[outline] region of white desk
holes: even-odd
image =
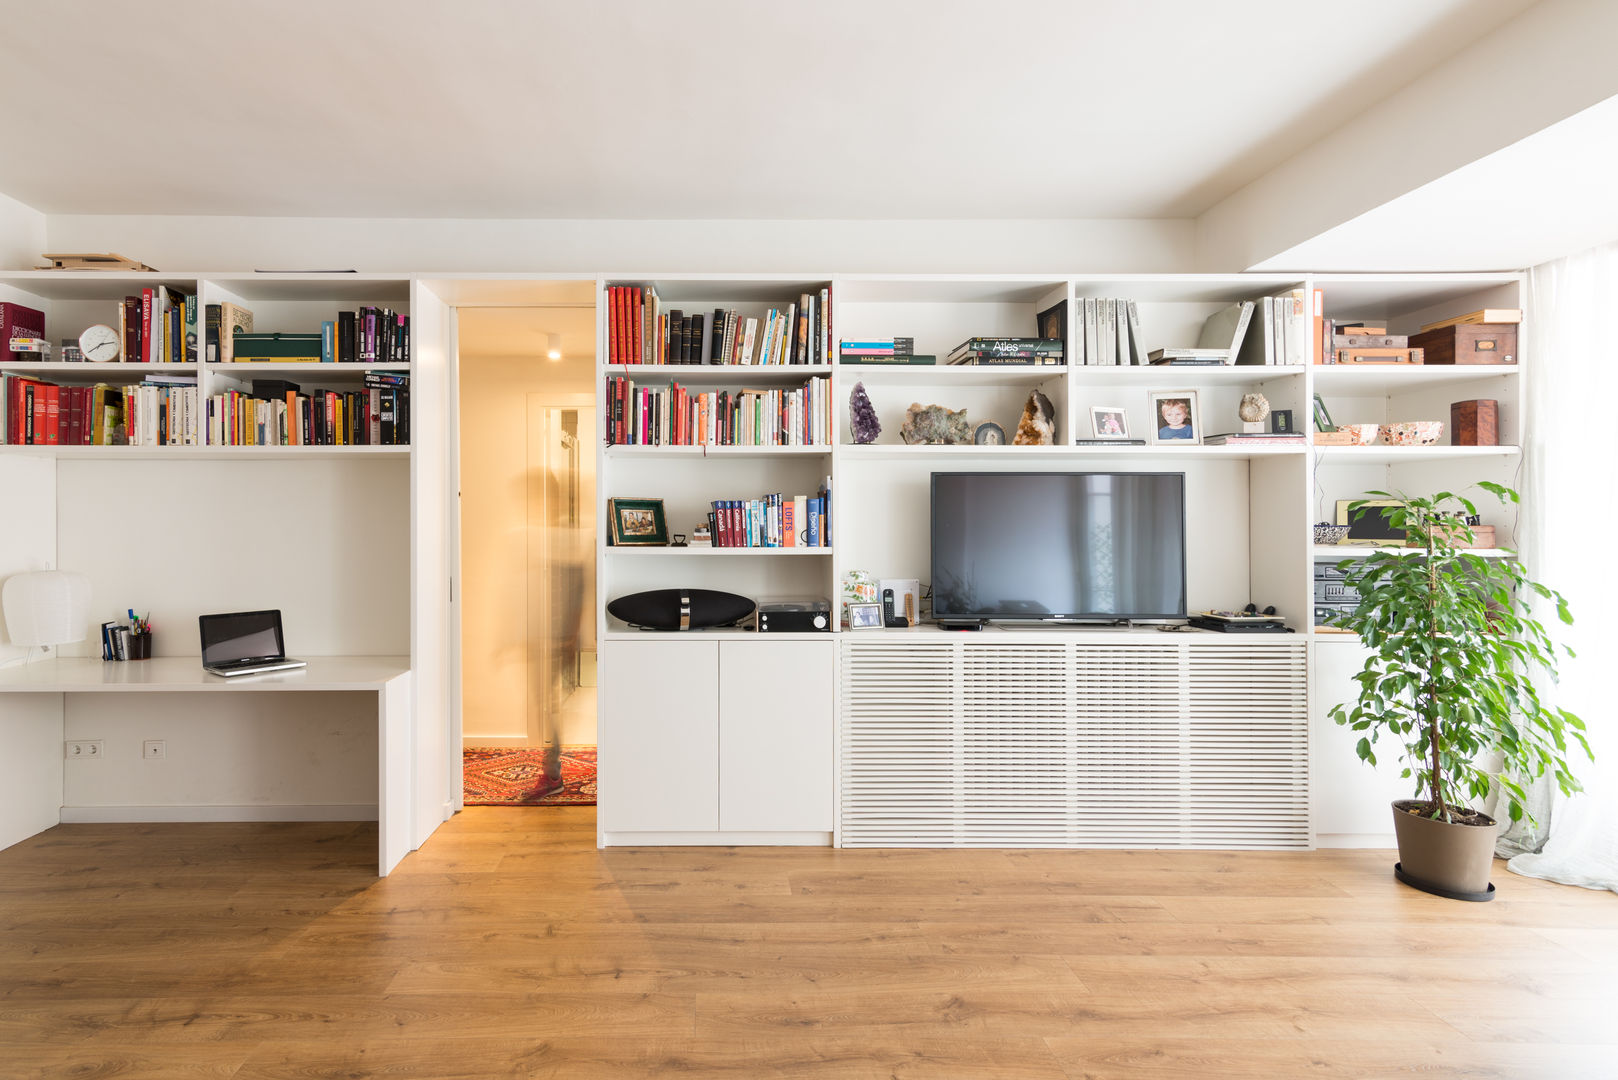
[[[410,672],[408,656],[312,657],[305,669],[227,679],[204,672],[199,657],[160,657],[145,661],[109,662],[86,658],[59,658],[0,669],[0,693],[215,693],[360,692],[376,695],[378,723],[378,788],[379,875],[386,876],[410,849]]]

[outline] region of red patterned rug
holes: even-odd
[[[545,748],[489,748],[467,747],[463,749],[464,805],[555,806],[596,805],[596,746],[563,746],[561,750],[561,789],[546,793]]]

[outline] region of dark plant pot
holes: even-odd
[[[1409,812],[1412,808],[1422,809],[1426,804],[1413,800],[1398,800],[1392,805],[1400,862],[1395,871],[1400,880],[1416,888],[1448,898],[1478,901],[1492,899],[1494,890],[1489,881],[1498,829],[1497,823],[1488,818],[1488,825],[1447,823]]]

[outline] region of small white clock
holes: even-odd
[[[79,345],[85,360],[104,363],[118,360],[120,353],[119,333],[110,326],[98,324],[88,328],[79,336]]]

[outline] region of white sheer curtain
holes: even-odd
[[[1618,534],[1618,348],[1613,329],[1618,310],[1618,245],[1608,245],[1532,269],[1526,318],[1528,443],[1525,449],[1524,499],[1528,503],[1522,547],[1534,577],[1567,595],[1576,623],[1570,628],[1545,619],[1579,655],[1564,664],[1554,701],[1584,718],[1596,760],[1569,758],[1586,792],[1570,799],[1554,793],[1548,837],[1541,852],[1518,855],[1507,864],[1513,872],[1586,887],[1618,891],[1618,571],[1610,554]]]

